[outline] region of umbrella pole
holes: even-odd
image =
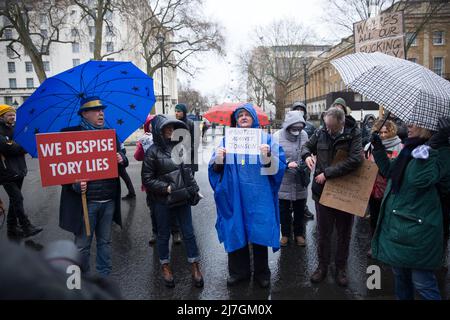
[[[82,192],[81,196],[82,198],[83,214],[86,231],[87,236],[89,237],[91,234],[90,229],[90,225],[88,213],[87,201],[86,192]]]
[[[385,118],[382,124],[376,132],[375,130],[375,133],[379,134],[379,132],[383,126],[384,126],[386,122],[389,118],[391,114],[391,112],[389,111],[387,111]]]

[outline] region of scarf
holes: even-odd
[[[387,150],[389,150],[398,146],[401,142],[400,138],[397,136],[393,136],[395,137],[385,139],[381,141],[386,149]]]
[[[97,130],[106,129],[106,127],[104,126],[97,126],[89,122],[84,118],[82,117],[81,119],[80,126],[84,128],[86,130]]]
[[[405,169],[412,158],[413,158],[411,154],[414,149],[418,146],[423,144],[428,140],[424,138],[414,137],[416,138],[406,138],[404,146],[397,159],[391,171],[390,177],[392,181],[392,190],[395,195],[399,192],[404,173]]]

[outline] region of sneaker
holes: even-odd
[[[295,239],[297,245],[303,247],[306,245],[305,240],[306,239],[302,236],[296,236]]]
[[[304,217],[311,220],[314,220],[314,216],[312,212],[311,212],[307,206],[305,206],[305,208]]]
[[[281,247],[285,247],[287,246],[289,242],[289,238],[284,236],[282,236],[280,240],[280,245]]]
[[[35,226],[30,223],[30,224],[22,226],[23,233],[23,237],[26,238],[33,236],[41,232],[44,229],[41,227]]]

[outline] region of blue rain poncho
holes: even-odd
[[[279,249],[280,227],[278,197],[279,188],[286,168],[284,152],[280,145],[274,142],[269,134],[262,132],[261,142],[270,145],[271,161],[270,165],[261,164],[259,155],[226,154],[223,172],[216,172],[213,168],[215,157],[214,153],[209,165],[209,180],[214,193],[217,211],[217,217],[216,228],[219,240],[224,245],[226,252],[232,252],[246,246],[249,242],[273,248],[273,252]],[[232,118],[242,109],[248,110],[253,119],[252,128],[259,128],[259,123],[256,112],[250,103],[239,108],[233,113]],[[225,144],[224,138],[221,143],[222,148]]]

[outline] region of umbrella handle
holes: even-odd
[[[383,126],[384,126],[386,122],[389,118],[391,114],[391,112],[389,111],[387,111],[385,118],[382,124],[379,128],[379,129],[374,132],[374,133],[379,134],[379,132]]]

